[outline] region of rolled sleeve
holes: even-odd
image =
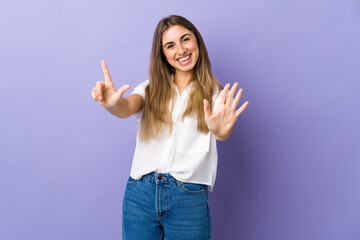
[[[135,87],[133,91],[130,95],[135,94],[136,94],[140,95],[143,99],[143,105],[144,107],[145,99],[145,89],[149,83],[149,80],[147,80],[143,82],[136,87]],[[134,114],[137,121],[140,121],[141,118],[143,113],[143,106],[142,109],[138,112]]]

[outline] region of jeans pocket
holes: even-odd
[[[127,183],[131,185],[137,182],[139,180],[133,179],[130,175],[127,182]]]
[[[181,187],[180,187],[185,193],[192,194],[200,194],[206,191],[207,187],[207,185],[193,183],[189,183],[181,182]]]

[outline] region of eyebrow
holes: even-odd
[[[192,35],[189,33],[187,33],[185,34],[180,37],[180,41],[181,40],[185,37],[189,35],[190,36]],[[164,44],[163,48],[164,47],[169,44],[174,43],[172,42],[168,42],[165,44]]]

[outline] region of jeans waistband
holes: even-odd
[[[158,182],[166,183],[175,182],[180,182],[174,178],[170,173],[162,173],[153,172],[143,175],[143,178],[146,178],[151,181]]]

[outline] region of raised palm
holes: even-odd
[[[242,94],[242,89],[239,90],[234,100],[233,100],[236,90],[238,83],[235,83],[227,95],[230,87],[229,82],[224,88],[221,94],[218,106],[215,112],[211,113],[209,102],[204,98],[204,104],[205,120],[210,131],[214,134],[218,136],[227,136],[232,129],[239,115],[244,111],[248,104],[247,100],[240,108],[236,110],[238,104]]]

